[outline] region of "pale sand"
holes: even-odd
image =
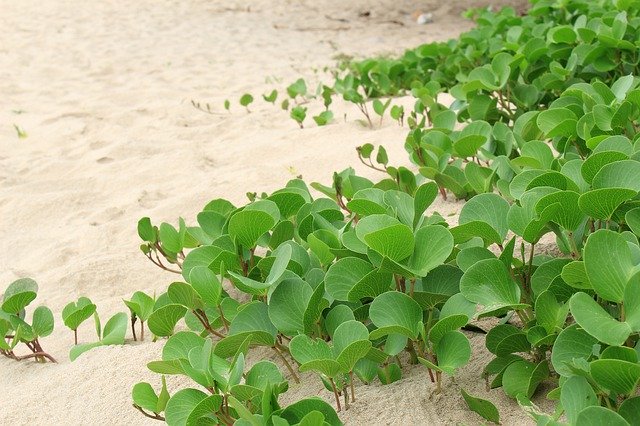
[[[337,122],[321,129],[310,121],[302,132],[284,111],[258,100],[248,115],[236,102],[246,90],[258,95],[302,76],[315,81],[314,70],[333,65],[335,54],[366,55],[394,53],[430,40],[445,40],[472,25],[458,16],[468,6],[488,3],[478,0],[441,3],[402,0],[350,1],[254,1],[250,2],[197,0],[112,2],[1,0],[0,5],[0,245],[0,287],[23,275],[35,278],[41,286],[37,303],[49,305],[56,314],[57,330],[41,344],[61,363],[44,365],[0,359],[0,424],[154,424],[131,408],[130,389],[135,382],[148,379],[156,386],[160,379],[145,368],[146,362],[158,358],[162,343],[135,343],[93,350],[72,363],[67,360],[73,337],[59,318],[63,305],[81,295],[92,297],[103,319],[126,308],[121,301],[137,290],[162,292],[175,277],[149,263],[139,251],[135,222],[144,215],[154,220],[175,222],[180,214],[193,224],[197,212],[211,199],[221,196],[241,204],[247,191],[273,191],[299,173],[308,181],[329,182],[332,172],[353,165],[360,174],[374,178],[383,176],[359,164],[353,148],[365,142],[386,145],[393,165],[408,162],[402,146],[406,130],[387,119],[381,129],[369,130],[359,124],[360,112],[339,101],[333,106]],[[405,367],[405,379],[387,387],[358,385],[359,401],[340,417],[348,424],[477,424],[483,419],[466,409],[456,384],[449,383],[441,397],[429,399],[433,388],[423,367]],[[524,414],[498,390],[486,393],[479,373],[489,358],[481,336],[473,335],[474,357],[472,363],[460,371],[456,381],[472,393],[490,397],[499,407],[505,424],[525,423]],[[331,401],[318,379],[308,375],[303,385],[292,385],[283,402],[318,394]],[[408,16],[416,10],[434,11],[435,23],[418,27]],[[190,106],[190,99],[210,103],[221,115],[207,115]],[[446,216],[460,211],[461,203],[437,201],[436,209]],[[81,342],[96,339],[89,322],[80,328]],[[29,137],[18,140],[13,123],[25,129]],[[222,112],[224,98],[233,100],[232,114]],[[171,389],[187,381],[169,377]],[[272,357],[256,349],[250,358]],[[267,83],[266,77],[278,77],[283,83]],[[358,17],[358,13],[369,10],[371,18]],[[412,99],[399,100],[410,107]]]

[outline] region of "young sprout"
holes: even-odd
[[[243,95],[242,95],[239,102],[241,106],[244,106],[247,110],[247,112],[251,112],[248,107],[254,100],[253,96],[251,94],[247,93]]]
[[[79,326],[96,312],[96,305],[88,298],[84,297],[80,297],[77,302],[71,302],[65,306],[62,312],[63,323],[74,332],[74,344],[78,345],[78,339],[77,330]]]
[[[326,125],[333,120],[333,114],[331,111],[327,110],[322,112],[318,115],[312,117],[318,126],[322,126]]]
[[[287,93],[289,97],[295,100],[297,97],[301,97],[304,100],[307,93],[307,88],[305,80],[301,78],[294,82],[294,83],[287,87]]]
[[[290,103],[288,98],[286,98],[282,101],[281,105],[281,109],[285,111],[288,111]]]
[[[297,106],[291,110],[290,114],[291,118],[292,118],[297,122],[301,129],[304,128],[303,123],[306,117],[307,107]]]
[[[144,341],[144,324],[147,322],[153,311],[155,299],[140,291],[136,291],[133,295],[130,300],[124,300],[124,302],[130,310],[131,316],[131,328],[134,341],[137,341],[137,336],[135,330],[135,324],[138,319],[140,319],[140,340]]]
[[[230,106],[231,104],[229,100],[227,99],[225,99],[224,104],[224,109],[228,111],[230,111]]]
[[[390,110],[390,115],[392,119],[396,120],[399,124],[401,126],[403,126],[404,122],[404,107],[402,106],[397,105],[393,105]]]
[[[382,101],[378,99],[374,99],[372,105],[374,110],[376,114],[380,116],[379,127],[381,127],[383,121],[384,115],[389,106],[391,102],[391,99],[388,99],[387,102],[383,103]]]
[[[16,131],[17,135],[19,139],[25,139],[28,135],[26,131],[20,126],[15,124],[13,124],[13,126]]]
[[[273,89],[270,94],[266,95],[263,94],[262,96],[265,101],[271,103],[271,104],[275,104],[276,100],[277,100],[278,94],[277,90]]]

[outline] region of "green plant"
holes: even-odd
[[[65,306],[62,312],[63,323],[74,332],[74,344],[77,345],[78,343],[77,329],[82,323],[95,314],[96,310],[96,305],[88,298],[84,297],[80,297],[77,302],[71,302]]]
[[[147,322],[154,310],[155,300],[154,298],[142,292],[138,291],[132,295],[131,300],[124,300],[124,302],[130,311],[131,317],[131,328],[134,341],[138,340],[135,330],[135,324],[139,318],[140,322],[140,340],[144,341],[144,323]]]
[[[94,315],[96,329],[96,333],[98,337],[98,341],[92,343],[78,344],[72,347],[70,351],[70,360],[73,361],[77,359],[82,354],[96,347],[112,345],[124,345],[127,326],[127,315],[124,313],[117,313],[108,320],[103,329],[102,329],[99,317],[96,311]]]
[[[264,95],[264,93],[262,96],[265,101],[271,103],[271,104],[275,104],[276,100],[277,100],[278,94],[277,90],[273,89],[268,95]]]
[[[315,121],[318,126],[322,126],[326,125],[332,121],[333,119],[333,114],[330,110],[326,110],[315,116],[313,116],[313,120]]]
[[[248,93],[247,93],[243,95],[242,95],[239,101],[240,105],[246,108],[248,113],[249,112],[250,112],[249,108],[248,108],[251,103],[253,103],[254,99],[252,95]]]
[[[56,361],[53,357],[44,351],[40,343],[40,338],[49,336],[54,328],[54,318],[50,309],[44,306],[40,306],[33,311],[31,324],[27,323],[25,309],[37,296],[38,286],[36,282],[29,278],[21,278],[11,283],[5,290],[2,297],[2,303],[0,311],[0,353],[9,358],[19,361],[26,359],[34,358],[37,362]],[[25,355],[17,355],[14,351],[19,343],[23,344],[32,352]]]
[[[297,122],[301,129],[304,128],[303,123],[306,117],[307,109],[308,108],[300,106],[296,106],[291,109],[291,110],[290,114],[291,118]]]

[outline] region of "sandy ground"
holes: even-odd
[[[41,284],[38,302],[50,306],[56,314],[57,330],[42,345],[61,362],[55,366],[0,360],[0,424],[151,424],[131,407],[130,388],[140,380],[160,381],[144,365],[158,357],[163,343],[135,343],[93,350],[72,364],[67,358],[73,339],[59,317],[63,306],[80,295],[91,296],[103,318],[125,309],[122,300],[138,290],[162,292],[174,277],[156,268],[139,253],[135,222],[142,216],[174,223],[181,214],[190,223],[208,200],[222,196],[240,204],[248,191],[273,191],[300,173],[308,181],[329,182],[332,172],[353,165],[363,176],[382,177],[358,163],[354,148],[364,142],[386,145],[393,165],[407,162],[402,145],[407,130],[387,120],[381,129],[368,130],[359,123],[360,113],[340,102],[333,108],[338,122],[320,129],[310,122],[303,131],[282,111],[259,100],[248,115],[236,101],[247,90],[256,95],[284,86],[300,76],[318,80],[317,70],[335,64],[336,55],[363,56],[398,52],[426,41],[449,38],[472,25],[458,17],[464,8],[488,4],[479,0],[451,2],[395,0],[355,1],[250,1],[206,1],[202,0],[111,2],[0,0],[0,201],[0,288],[21,276],[33,277]],[[526,422],[517,405],[498,391],[486,393],[479,372],[488,359],[481,336],[473,336],[474,358],[439,398],[429,398],[433,389],[422,367],[406,367],[404,380],[389,386],[358,386],[359,401],[340,417],[348,424],[478,424],[482,419],[465,408],[458,385],[475,394],[491,398],[500,408],[504,425]],[[319,394],[332,401],[318,379],[311,377],[302,385],[292,385],[283,401]],[[434,12],[435,24],[417,26],[409,16],[417,10]],[[191,100],[210,103],[219,114],[204,114],[191,106]],[[443,215],[456,214],[462,204],[438,202],[437,208]],[[94,340],[92,325],[80,327],[80,341]],[[234,101],[230,115],[221,109],[225,97]],[[18,138],[14,125],[24,129],[28,137]],[[168,381],[174,389],[180,380],[173,377]],[[253,359],[271,355],[254,351]],[[410,98],[398,101],[411,106]]]

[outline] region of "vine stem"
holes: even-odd
[[[206,318],[206,317],[201,316],[199,310],[194,310],[193,312],[194,314],[209,333],[213,335],[221,338],[225,338],[226,336],[225,335],[220,333],[213,329]]]
[[[161,421],[165,421],[164,417],[156,413],[152,414],[147,413],[146,411],[136,404],[133,404],[133,407],[143,414],[145,417]]]
[[[341,410],[341,405],[340,400],[336,386],[334,381],[333,378],[329,378],[330,382],[332,386],[336,402],[337,406],[337,411],[340,412]]]
[[[279,346],[276,342],[276,345],[272,346],[273,349],[283,362],[293,378],[296,383],[300,383],[299,378],[286,358],[279,349],[278,346]]]
[[[353,371],[350,371],[349,373],[350,379],[351,397],[351,401],[352,403],[355,402],[355,393],[353,379]]]

